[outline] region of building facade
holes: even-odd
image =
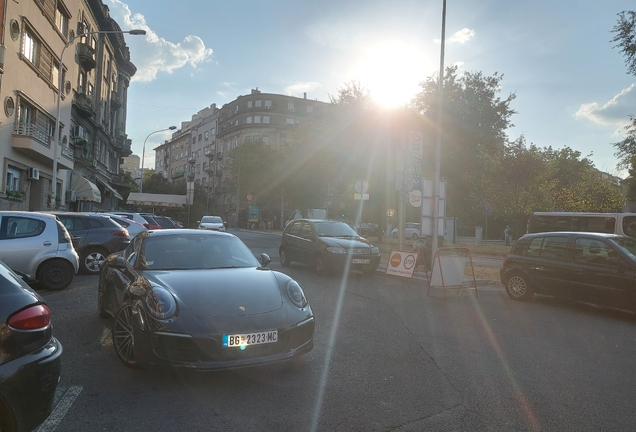
[[[119,175],[119,158],[131,155],[131,143],[125,134],[127,91],[131,78],[136,72],[119,25],[109,16],[109,9],[99,0],[35,0],[25,2],[3,1],[2,34],[3,72],[0,78],[0,96],[3,102],[4,120],[0,122],[0,170],[2,182],[0,209],[43,210],[57,208],[80,211],[117,208],[126,188]],[[53,174],[55,156],[57,160],[57,172]],[[59,130],[54,130],[59,116]],[[59,138],[59,146],[55,141],[56,132]],[[58,90],[60,73],[62,85]]]
[[[214,104],[193,116],[191,121],[182,123],[181,129],[175,133],[171,139],[155,149],[156,157],[155,169],[164,173],[165,178],[172,182],[190,180],[205,187],[210,203],[211,212],[223,216],[225,220],[236,223],[238,219],[237,209],[244,213],[248,203],[239,199],[228,170],[229,162],[227,156],[231,150],[247,141],[259,141],[276,149],[285,144],[295,142],[298,136],[299,126],[317,116],[322,116],[332,105],[328,103],[307,99],[306,94],[301,98],[278,94],[264,93],[254,88],[249,95],[241,96],[219,109]]]

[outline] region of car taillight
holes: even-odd
[[[33,330],[46,328],[50,322],[50,309],[45,305],[34,305],[15,314],[9,318],[7,322],[10,327],[20,330]]]
[[[123,237],[127,239],[129,239],[129,234],[127,230],[125,229],[121,230],[112,231],[112,234],[115,236]]]

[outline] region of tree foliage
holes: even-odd
[[[485,185],[490,182],[492,173],[504,153],[504,147],[507,139],[506,130],[512,125],[511,116],[516,113],[510,106],[516,95],[513,93],[503,100],[499,96],[503,75],[496,73],[491,76],[486,76],[480,72],[458,75],[456,66],[447,67],[444,78],[442,126],[441,175],[446,180],[449,191],[447,202],[447,213],[457,215],[468,221],[475,221],[481,218],[483,205],[485,198]],[[422,83],[422,90],[413,101],[412,107],[424,116],[431,125],[436,123],[438,108],[438,79],[433,75]]]
[[[628,73],[636,76],[636,11],[623,11],[618,14],[618,21],[612,30],[615,35],[611,41],[616,43],[615,47],[619,48],[621,52],[625,57]]]

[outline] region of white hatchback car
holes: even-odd
[[[64,226],[55,215],[35,212],[19,211],[0,211],[0,260],[17,273],[21,275],[27,282],[37,281],[44,287],[50,290],[59,290],[68,286],[72,281],[79,268],[79,257],[73,245],[71,236]]]
[[[215,230],[220,231],[225,231],[225,226],[223,221],[220,216],[203,216],[201,220],[202,221],[198,221],[199,229]]]
[[[408,238],[416,240],[421,236],[421,223],[405,223],[404,238]],[[391,232],[392,238],[397,239],[398,237],[398,228],[394,228]]]

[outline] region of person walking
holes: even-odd
[[[512,235],[512,231],[509,226],[510,225],[507,225],[504,231],[504,235],[505,243],[506,246],[510,246],[511,245]]]

